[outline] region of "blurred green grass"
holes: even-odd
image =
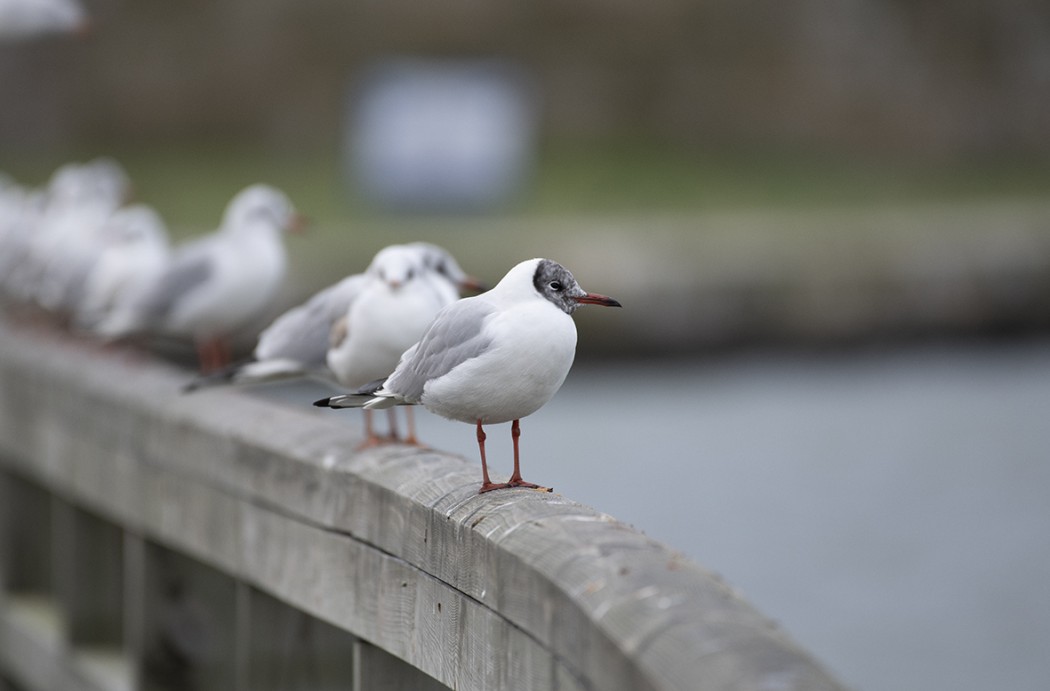
[[[901,204],[1001,198],[1045,199],[1050,193],[1050,161],[1009,157],[978,160],[907,163],[784,153],[704,153],[634,141],[619,141],[588,145],[549,144],[538,153],[533,179],[518,199],[496,214],[531,217],[589,215],[708,212],[745,208],[812,207]],[[342,174],[338,151],[297,153],[195,141],[190,144],[83,149],[69,156],[29,155],[0,158],[0,167],[28,184],[41,184],[60,163],[103,155],[113,156],[129,170],[139,199],[155,206],[174,228],[212,228],[227,200],[239,189],[254,182],[265,181],[285,189],[298,205],[320,221],[379,219],[383,216],[353,194]]]

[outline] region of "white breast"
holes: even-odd
[[[356,387],[390,374],[397,365],[401,354],[416,342],[441,308],[455,298],[455,293],[446,296],[431,289],[422,280],[412,280],[396,289],[379,280],[374,280],[353,303],[348,313],[348,335],[342,343],[329,351],[327,358],[329,367],[344,386]]]
[[[426,383],[421,402],[426,408],[444,417],[470,423],[480,420],[485,424],[501,423],[525,417],[542,407],[560,388],[573,362],[577,337],[575,325],[571,317],[544,300],[526,300],[493,315],[485,324],[484,333],[491,339],[489,348],[477,357],[468,360],[441,377]]]
[[[284,277],[286,262],[283,246],[269,238],[259,237],[247,242],[222,242],[213,251],[214,270],[208,281],[178,303],[164,324],[165,330],[178,334],[192,334],[199,338],[232,333],[256,316],[272,301]]]

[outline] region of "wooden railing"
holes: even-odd
[[[478,469],[472,461],[425,449],[393,445],[358,453],[356,429],[307,407],[283,406],[232,388],[181,395],[187,373],[142,354],[105,349],[45,330],[13,326],[0,319],[0,689],[200,689],[204,690],[331,689],[833,689],[839,686],[811,658],[725,584],[683,556],[602,513],[557,495],[518,490],[477,495]]]

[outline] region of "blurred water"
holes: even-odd
[[[1050,681],[1050,380],[1050,342],[1018,345],[935,347],[890,352],[826,356],[748,355],[710,363],[577,366],[553,402],[522,424],[523,476],[626,521],[720,573],[855,689],[1045,689]],[[419,412],[420,437],[433,446],[477,459],[472,428]],[[489,455],[497,472],[510,473],[509,425],[489,428]],[[340,410],[357,426],[357,413]]]

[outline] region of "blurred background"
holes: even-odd
[[[1050,423],[1050,7],[1036,0],[993,1],[803,0],[526,3],[418,2],[85,0],[90,31],[0,38],[0,168],[24,184],[41,185],[59,164],[106,154],[127,167],[139,200],[155,207],[179,238],[211,230],[234,192],[260,180],[281,187],[313,221],[311,235],[289,241],[291,273],[274,313],[367,264],[379,247],[424,239],[447,247],[468,272],[493,283],[521,259],[544,255],[568,265],[585,288],[621,299],[623,311],[581,311],[579,361],[559,397],[523,425],[527,475],[640,527],[721,573],[855,688],[1037,689],[1050,680]],[[473,459],[472,436],[463,427],[430,418],[423,439]]]

